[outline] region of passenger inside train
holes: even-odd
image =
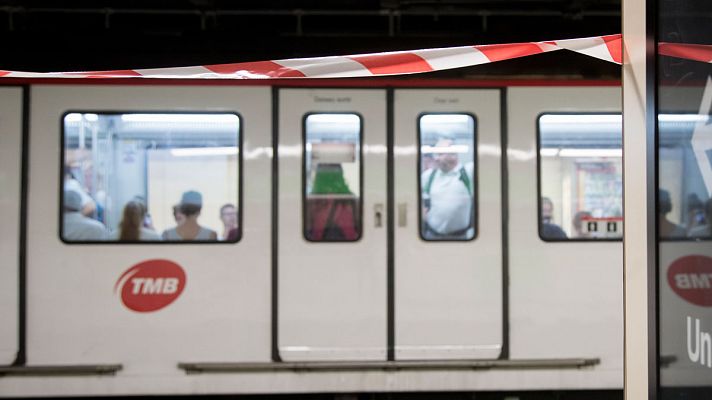
[[[474,237],[473,182],[473,176],[474,162],[463,164],[460,160],[458,152],[459,148],[455,144],[454,139],[443,136],[435,144],[432,149],[435,162],[433,166],[422,173],[421,177],[423,204],[422,217],[422,233],[425,240],[466,240]],[[469,152],[469,148],[465,147],[464,152]]]
[[[314,181],[310,195],[307,200],[307,215],[310,217],[306,224],[306,237],[311,240],[318,241],[352,241],[358,238],[357,217],[357,208],[356,199],[344,178],[342,165],[334,163],[321,163],[316,165],[316,171]]]
[[[219,240],[230,240],[231,234],[230,236],[231,231],[235,237],[234,241],[237,237],[238,230],[237,211],[236,207],[232,203],[228,203],[223,205],[220,209],[220,218],[223,225],[223,229],[221,234],[218,237]]]
[[[239,146],[240,118],[235,114],[80,113],[73,112],[65,115],[63,120],[65,188],[76,190],[82,199],[82,213],[104,225],[107,233],[101,238],[91,238],[86,241],[162,241],[161,232],[168,232],[170,240],[191,241],[217,240],[216,232],[220,230],[222,239],[227,239],[231,229],[238,228],[240,158]],[[181,202],[171,211],[171,207],[177,197],[192,203]],[[64,236],[63,240],[71,243],[74,239]],[[239,229],[232,236],[239,238]],[[201,213],[199,225],[196,220]]]
[[[185,220],[181,224],[166,230],[162,233],[163,240],[176,241],[188,240],[197,241],[212,241],[217,240],[217,233],[211,229],[206,228],[200,225],[197,221],[201,211],[203,202],[201,193],[191,190],[183,193],[178,207],[181,213],[185,216]]]
[[[663,189],[659,189],[658,198],[659,205],[658,224],[660,236],[663,238],[684,238],[686,235],[685,229],[668,219],[667,215],[671,212],[673,207],[669,191]]]
[[[688,236],[692,238],[712,238],[712,197],[706,201],[704,205],[704,220],[700,221],[698,216],[697,225],[688,230]]]
[[[476,121],[472,115],[464,114],[425,114],[419,118],[420,142],[420,179],[421,213],[420,234],[422,239],[428,241],[470,240],[475,238],[476,232],[475,194],[476,184],[474,172],[475,166],[475,129]]]
[[[87,191],[75,177],[70,166],[64,166],[64,189],[71,190],[80,195],[81,199],[81,213],[86,216],[91,217],[95,214],[96,208],[96,204]]]
[[[161,236],[157,233],[149,226],[145,226],[147,213],[145,205],[141,201],[133,200],[125,204],[121,222],[119,224],[119,229],[112,236],[113,239],[121,241],[152,241],[161,240]]]
[[[360,148],[361,120],[357,114],[311,114],[305,118],[304,171],[304,239],[314,242],[343,242],[360,240],[362,231],[361,204],[361,152]]]
[[[63,219],[62,236],[64,240],[75,241],[96,241],[105,240],[107,236],[107,232],[105,226],[100,222],[86,216],[83,212],[84,209],[82,196],[79,191],[72,189],[65,189],[64,194]]]
[[[552,239],[556,240],[563,239],[567,239],[566,233],[562,230],[560,226],[553,223],[553,214],[554,208],[553,203],[549,197],[542,197],[540,202],[541,206],[541,236],[546,239]]]
[[[544,114],[539,117],[539,128],[538,145],[539,149],[540,219],[540,238],[549,241],[584,240],[608,240],[621,238],[623,229],[622,204],[622,155],[621,116],[614,114]]]
[[[572,223],[573,228],[575,237],[583,238],[587,238],[593,236],[590,227],[589,229],[588,221],[593,217],[589,211],[578,211],[574,216]]]

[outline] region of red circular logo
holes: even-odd
[[[678,259],[671,264],[668,270],[667,275],[669,285],[680,297],[693,304],[707,307],[712,306],[712,258],[700,255],[690,255]]]
[[[142,262],[132,267],[123,273],[116,282],[115,291],[120,290],[122,303],[129,309],[139,312],[152,312],[163,308],[175,301],[182,292],[186,283],[186,274],[178,264],[168,260],[156,259]]]

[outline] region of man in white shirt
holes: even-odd
[[[107,236],[107,231],[104,225],[98,221],[87,217],[82,214],[82,198],[80,193],[74,190],[69,189],[64,191],[64,206],[62,239],[69,241],[99,241],[106,240]]]
[[[459,162],[458,149],[454,144],[452,139],[439,139],[435,146],[435,167],[425,170],[421,176],[421,183],[423,203],[422,234],[426,240],[467,240],[474,237],[473,215],[474,211],[473,203],[474,185],[473,175],[474,163],[468,163],[464,166]]]

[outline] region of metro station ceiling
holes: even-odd
[[[286,58],[349,54],[437,47],[561,39],[621,33],[621,0],[413,0],[271,1],[259,2],[216,0],[73,1],[71,7],[55,1],[0,0],[0,36],[4,49],[0,54],[0,69],[40,71],[120,69],[213,64]],[[557,52],[441,74],[446,76],[497,75],[549,75],[609,78],[619,76],[619,66],[567,52]]]

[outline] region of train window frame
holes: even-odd
[[[61,114],[59,124],[60,122],[60,157],[58,187],[59,192],[58,223],[58,236],[61,242],[66,245],[107,245],[111,246],[124,245],[140,245],[144,246],[157,245],[234,245],[242,241],[244,230],[243,222],[244,194],[243,177],[244,165],[243,160],[244,128],[244,118],[240,112],[233,110],[216,111],[166,110],[135,111],[131,110],[110,110],[70,109]],[[109,240],[94,241],[80,240],[74,241],[64,239],[63,207],[64,203],[64,169],[66,158],[65,140],[66,136],[65,127],[65,118],[70,114],[92,114],[113,116],[117,115],[134,114],[203,115],[235,115],[238,119],[237,139],[238,157],[238,172],[237,197],[238,205],[237,209],[238,235],[235,241],[217,240]]]
[[[301,164],[301,173],[302,227],[302,238],[309,243],[319,244],[322,243],[335,243],[348,244],[360,242],[363,238],[365,225],[364,220],[364,160],[363,156],[364,138],[364,118],[362,114],[356,111],[308,111],[302,115],[301,150],[302,157]],[[358,153],[359,157],[359,200],[358,198],[359,210],[358,219],[360,222],[360,228],[358,231],[358,236],[352,240],[338,240],[330,239],[314,240],[309,238],[307,234],[307,174],[306,168],[307,120],[310,115],[337,115],[340,114],[346,114],[358,116],[359,122],[359,149]]]
[[[537,235],[543,242],[554,243],[565,243],[570,242],[574,243],[578,242],[589,243],[614,242],[622,242],[623,236],[616,238],[568,238],[564,239],[546,238],[542,236],[542,200],[541,147],[541,118],[546,115],[613,115],[622,117],[622,113],[616,112],[593,112],[589,111],[585,112],[553,112],[543,111],[537,115],[535,119],[536,129],[536,160],[537,182],[537,197],[536,201],[537,207]],[[621,132],[621,141],[622,139],[622,130]]]
[[[479,187],[480,175],[478,147],[478,129],[479,125],[476,113],[470,112],[448,112],[440,111],[434,112],[422,111],[416,117],[416,142],[417,150],[416,154],[417,162],[416,172],[417,186],[416,191],[418,200],[417,213],[417,226],[418,236],[421,241],[427,243],[442,243],[449,242],[458,243],[473,242],[478,238],[480,233],[479,216],[479,198],[480,192]],[[448,238],[438,239],[426,239],[423,235],[423,218],[421,210],[423,206],[421,173],[422,165],[422,135],[420,122],[423,117],[430,115],[464,115],[473,118],[473,173],[473,205],[472,209],[474,216],[472,226],[474,233],[473,237],[466,239],[452,239]]]

